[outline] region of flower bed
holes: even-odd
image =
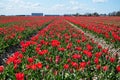
[[[16,52],[6,60],[6,63],[4,67],[0,65],[0,78],[4,80],[6,79],[19,80],[73,80],[73,79],[77,80],[81,79],[90,80],[96,78],[100,80],[119,80],[120,78],[120,66],[118,63],[118,58],[117,54],[113,56],[110,55],[112,54],[108,52],[107,49],[103,49],[101,46],[96,43],[95,43],[93,39],[89,39],[80,31],[73,27],[69,24],[65,22],[63,18],[58,18],[47,27],[40,31],[38,33],[36,36],[32,37],[30,41],[22,41],[20,42],[21,48],[20,50]]]

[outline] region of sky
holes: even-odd
[[[107,13],[120,10],[120,0],[0,0],[0,15],[30,15],[32,13],[36,13],[53,14],[59,14],[57,15],[69,14],[82,13],[80,14],[89,13],[87,12],[91,13],[95,12],[102,13]]]

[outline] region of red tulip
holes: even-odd
[[[87,63],[85,62],[81,62],[80,64],[80,68],[84,69],[86,67]]]
[[[102,56],[102,52],[98,52],[95,54],[95,58],[96,57],[98,58]]]
[[[106,71],[108,70],[108,66],[103,66],[103,70]]]
[[[59,51],[65,51],[65,48],[61,47],[63,48],[58,48]]]
[[[71,65],[76,68],[78,67],[78,64],[75,62],[71,62]]]
[[[0,66],[0,72],[1,74],[4,70],[4,66]]]
[[[120,65],[116,67],[116,69],[119,73],[120,72]]]
[[[95,64],[98,64],[99,62],[99,58],[95,58],[94,61]]]
[[[41,69],[42,68],[42,64],[43,63],[39,62],[36,64],[37,68]]]
[[[72,61],[71,60],[69,57],[67,60],[68,63]]]
[[[68,69],[69,67],[69,65],[68,64],[64,64],[64,69]]]
[[[89,57],[87,58],[91,58],[92,57],[92,53],[90,51],[86,50],[84,50],[83,53]]]
[[[36,64],[32,64],[34,65],[31,65],[31,68],[32,70],[36,70],[37,68]]]
[[[52,39],[51,44],[53,47],[58,47],[60,44],[61,43],[57,40],[53,40]]]
[[[81,59],[83,57],[79,54],[75,54],[71,56],[73,57],[71,58],[76,59]]]
[[[116,59],[112,57],[110,59],[111,64],[112,63],[114,63]]]
[[[18,72],[20,73],[16,73],[15,76],[16,76],[16,80],[24,80],[24,73]]]
[[[76,50],[81,51],[83,49],[80,47],[75,47]]]
[[[60,60],[60,56],[56,56],[55,62],[58,63]]]
[[[96,65],[96,69],[99,70],[100,70],[101,66],[100,65]]]
[[[86,45],[86,46],[88,50],[92,50],[94,48],[89,44]]]
[[[80,40],[76,40],[77,43],[80,43]]]
[[[29,63],[33,63],[34,61],[34,59],[33,58],[29,58],[27,59]]]

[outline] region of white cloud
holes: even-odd
[[[77,0],[69,0],[68,5],[69,3],[69,7],[67,4],[58,4],[51,6],[53,7],[47,8],[45,9],[47,10],[46,13],[50,13],[53,14],[51,13],[57,14],[55,13],[60,14],[73,14],[78,12],[79,13],[93,12],[96,10],[93,8],[89,8],[87,4],[85,3],[81,3]]]
[[[96,10],[93,8],[89,8],[89,6],[85,3],[81,3],[76,0],[70,0],[70,2],[68,2],[72,5],[68,8],[73,12],[78,12],[83,13],[90,12],[94,12]]]
[[[1,2],[0,5],[0,14],[8,14],[12,15],[19,14],[30,14],[33,10],[33,12],[37,10],[35,9],[39,9],[37,8],[41,9],[42,9],[42,8],[40,3],[26,2],[23,0],[7,0],[6,3],[4,2],[5,3]]]
[[[91,0],[95,3],[103,3],[107,1],[108,0]]]
[[[74,5],[78,5],[80,3],[78,1],[74,0],[70,0],[70,4]]]

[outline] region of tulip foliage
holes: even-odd
[[[78,30],[65,21],[65,19],[59,17],[51,23],[46,27],[41,30],[34,36],[28,41],[22,41],[20,42],[21,48],[16,52],[12,54],[14,55],[9,56],[4,67],[0,65],[0,78],[4,80],[8,79],[9,80],[74,80],[72,79],[78,80],[80,79],[91,80],[95,78],[99,80],[116,80],[120,79],[120,66],[118,62],[118,55],[112,55],[112,53],[109,53],[107,49],[102,48],[101,45],[96,44],[93,39],[90,39],[84,35],[84,33]]]

